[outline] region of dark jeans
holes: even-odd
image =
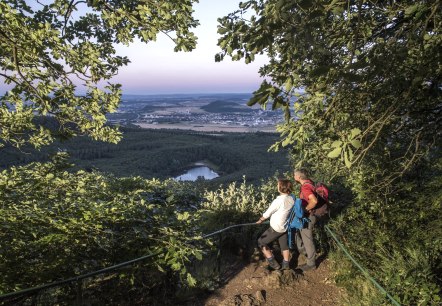
[[[258,240],[258,246],[261,248],[265,246],[268,247],[268,244],[278,239],[279,244],[282,252],[289,249],[288,245],[288,241],[287,232],[280,233],[275,231],[274,229],[270,227],[270,228],[265,231],[260,237]]]

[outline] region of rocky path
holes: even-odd
[[[310,271],[303,273],[297,270],[277,271],[268,271],[266,261],[261,260],[238,268],[238,272],[222,287],[217,290],[205,301],[204,305],[209,306],[221,305],[226,306],[236,306],[273,305],[277,306],[288,305],[292,306],[301,305],[305,306],[332,305],[341,305],[342,298],[345,293],[344,290],[336,286],[333,282],[328,260],[323,260],[315,271]],[[298,260],[302,261],[301,256]]]

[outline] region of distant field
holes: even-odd
[[[275,133],[276,131],[275,126],[261,127],[248,127],[244,126],[224,125],[217,125],[213,124],[203,125],[195,124],[191,123],[187,124],[183,123],[171,124],[166,123],[160,124],[136,123],[136,125],[142,128],[149,129],[168,129],[189,130],[203,132],[227,132],[250,133],[260,132],[271,133]]]
[[[258,106],[248,107],[247,102],[250,95],[244,94],[217,94],[213,95],[174,95],[152,96],[125,96],[119,108],[118,112],[107,116],[111,124],[127,125],[136,125],[143,128],[156,129],[172,129],[189,130],[205,132],[242,132],[247,133],[260,131],[263,132],[275,132],[275,124],[281,121],[283,117],[280,111],[263,110]]]

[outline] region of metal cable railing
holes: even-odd
[[[157,252],[112,266],[99,270],[63,280],[54,282],[47,284],[18,291],[5,294],[0,296],[0,301],[8,298],[10,299],[28,295],[55,287],[72,283],[80,284],[76,287],[80,290],[76,293],[81,296],[81,281],[88,278],[108,273],[127,266],[155,257],[164,253],[166,251],[162,250]],[[368,279],[374,284],[376,288],[386,296],[394,306],[400,306],[400,304],[375,280],[369,275],[368,271],[363,268],[352,256],[346,249],[333,232],[327,225],[323,226],[326,230],[335,241],[339,247],[344,253],[363,274]],[[232,225],[222,229],[202,236],[203,239],[209,238],[234,228],[257,225],[268,224],[270,223],[268,221],[260,224],[252,223],[248,223]]]
[[[63,280],[57,281],[43,285],[38,286],[25,289],[18,291],[5,294],[0,296],[0,301],[5,299],[10,298],[18,297],[28,295],[48,289],[71,283],[79,282],[85,279],[114,271],[148,259],[152,258],[165,253],[165,249],[154,253],[150,254],[128,261],[124,262],[102,269],[92,272],[80,275]],[[254,225],[259,225],[255,223],[243,223],[245,224],[240,224],[229,226],[220,230],[202,236],[203,240],[204,239],[220,234],[228,230],[235,228]],[[260,224],[269,224],[269,221]]]
[[[146,259],[154,257],[164,253],[162,250],[158,252],[141,257],[125,262],[96,271],[62,280],[39,286],[25,289],[18,291],[6,294],[0,296],[0,299],[6,298],[10,298],[24,295],[33,293],[47,289],[63,285],[70,283],[77,282],[87,278],[99,275],[106,273],[111,272],[120,268],[128,266],[133,264],[139,262],[146,260]]]
[[[393,305],[398,306],[400,306],[400,304],[373,278],[369,275],[368,271],[361,266],[348,251],[344,246],[339,240],[330,228],[326,225],[324,227],[326,230],[335,241],[339,247],[344,253],[353,263],[363,274],[364,276],[372,282],[379,291],[389,298]]]

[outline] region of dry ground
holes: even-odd
[[[267,269],[267,265],[264,261],[260,261],[246,265],[221,288],[215,291],[205,300],[204,305],[209,306],[213,306],[222,304],[227,305],[231,304],[225,302],[231,300],[233,296],[248,294],[255,295],[257,291],[261,292],[265,299],[265,305],[284,306],[282,305],[301,306],[342,305],[342,299],[345,293],[343,289],[336,286],[333,282],[328,260],[326,259],[320,263],[318,268],[313,271],[309,271],[299,275],[296,280],[287,285],[280,285],[268,280],[274,278],[272,274],[282,272],[276,271],[271,272]]]

